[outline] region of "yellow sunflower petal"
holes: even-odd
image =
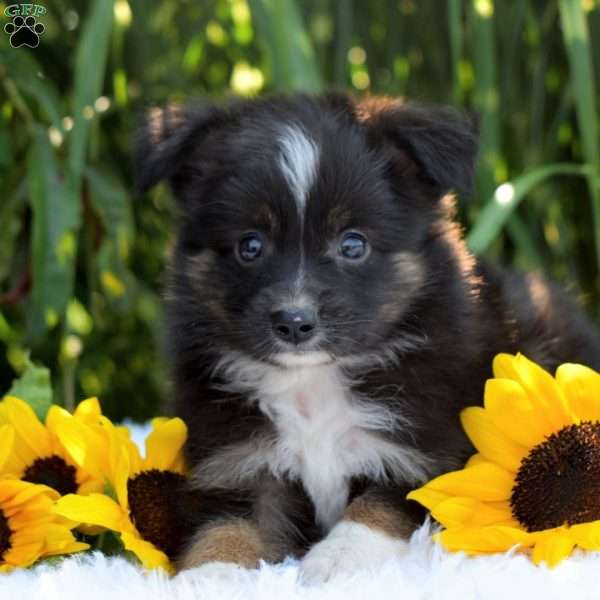
[[[155,419],[153,422],[153,430],[148,436],[145,443],[146,447],[146,454],[145,467],[149,469],[153,468],[161,470],[169,470],[178,457],[185,442],[187,437],[187,428],[184,422],[178,418],[174,418],[164,421]]]
[[[125,450],[122,450],[117,461],[114,471],[113,481],[112,481],[119,504],[125,509],[128,510],[129,506],[128,501],[128,489],[127,484],[131,475],[130,456]]]
[[[566,530],[557,530],[548,532],[544,535],[539,536],[536,541],[532,553],[532,559],[535,564],[539,564],[545,562],[549,567],[553,567],[570,555],[575,545],[575,541]]]
[[[437,504],[431,512],[432,516],[446,528],[461,527],[470,527],[494,525],[504,525],[513,521],[514,519],[508,502],[494,502],[487,503],[473,498],[463,497],[451,497]]]
[[[168,558],[165,554],[149,542],[142,539],[136,533],[122,532],[121,537],[125,548],[133,552],[144,566],[149,569],[161,568],[169,572],[173,572]]]
[[[579,422],[578,418],[573,412],[553,377],[544,369],[519,353],[515,358],[514,364],[519,376],[521,384],[537,403],[546,417],[556,432],[566,426]]]
[[[528,449],[512,440],[497,427],[486,410],[480,407],[469,407],[461,412],[461,421],[464,429],[473,444],[484,458],[499,465],[512,472],[517,471],[524,456],[528,455]]]
[[[51,438],[46,428],[40,421],[31,407],[24,401],[11,396],[6,396],[3,401],[6,416],[15,429],[17,435],[23,445],[27,446],[36,457],[44,456],[48,456],[52,454]]]
[[[554,432],[552,425],[534,405],[521,385],[517,382],[510,379],[491,379],[486,382],[484,394],[484,406],[495,426],[513,441],[527,448],[532,448]]]
[[[70,531],[62,525],[52,524],[46,527],[45,532],[44,556],[68,554],[78,552],[89,548],[89,544],[78,542]]]
[[[53,499],[58,497],[58,493],[54,490],[46,486],[23,481],[16,479],[2,479],[0,482],[0,503],[3,509],[10,509],[14,507],[30,501],[34,498],[38,497],[41,502],[48,502],[48,499]]]
[[[488,462],[472,466],[467,469],[447,473],[430,481],[424,488],[443,493],[449,496],[471,497],[483,501],[504,501],[509,499],[514,482],[514,478],[511,473],[494,463]]]
[[[73,462],[80,468],[84,468],[86,464],[86,460],[88,456],[88,446],[85,433],[81,424],[71,418],[55,424],[55,434]]]
[[[541,367],[521,354],[514,356],[507,354],[500,354],[495,357],[493,364],[494,377],[513,380],[523,387],[536,407],[540,412],[540,418],[545,418],[550,424],[553,431],[557,431],[566,426],[578,422],[577,417],[552,376]]]
[[[600,420],[600,374],[593,370],[582,365],[566,363],[560,366],[556,372],[556,380],[558,385],[570,403],[573,410],[581,420],[588,421],[596,421]]]
[[[43,541],[41,538],[40,540],[21,545],[19,544],[13,544],[9,550],[4,553],[2,557],[5,562],[15,567],[27,567],[34,563],[42,555]]]
[[[31,503],[35,498],[35,501],[41,504],[48,504],[53,500],[58,499],[59,493],[54,489],[41,484],[32,484],[28,482],[22,482],[28,484],[28,485],[14,494],[12,498],[3,504],[7,508],[22,505],[26,503]]]
[[[89,544],[82,542],[77,542],[73,537],[73,541],[68,544],[56,546],[50,545],[44,548],[43,555],[48,556],[63,555],[76,553],[87,550],[91,547]]]
[[[409,500],[415,501],[419,503],[429,510],[432,510],[435,506],[449,497],[447,493],[436,490],[431,488],[427,485],[412,491],[405,497]]]
[[[518,382],[520,381],[519,376],[514,364],[515,356],[504,353],[499,353],[493,360],[493,373],[495,378],[509,379]]]
[[[62,422],[66,420],[72,419],[72,415],[68,411],[63,408],[56,405],[52,405],[48,411],[46,418],[46,426],[50,432],[55,432],[57,425]]]
[[[108,453],[109,477],[112,482],[119,469],[126,465],[128,470],[127,476],[138,471],[142,468],[142,461],[139,450],[134,442],[130,439],[129,432],[124,433],[118,428],[113,425],[107,418],[102,416],[100,420],[101,425],[100,429],[106,437],[109,452]],[[121,456],[125,452],[128,459],[124,462]]]
[[[571,526],[568,533],[578,546],[587,550],[600,550],[600,521],[594,521]]]
[[[472,554],[490,552],[500,552],[507,551],[516,546],[530,546],[534,541],[529,533],[517,527],[503,526],[476,527],[454,528],[445,530],[435,535],[434,539],[440,542],[448,551],[462,551]]]
[[[169,470],[181,474],[185,474],[187,469],[185,457],[183,451],[174,462]]]
[[[0,483],[0,504],[4,505],[8,499],[12,498],[16,494],[28,487],[32,485],[22,481],[18,479],[3,479]]]
[[[74,411],[73,416],[77,419],[88,425],[97,424],[102,414],[100,404],[97,397],[91,397],[79,403]]]
[[[37,528],[37,527],[51,523],[56,516],[51,513],[52,505],[50,506],[35,512],[27,511],[19,511],[8,519],[9,526],[13,531],[20,528],[27,527]]]
[[[14,428],[9,424],[0,425],[0,472],[4,472],[4,468],[8,458],[13,449],[14,441]]]
[[[79,484],[77,492],[80,495],[88,495],[94,493],[102,493],[105,489],[105,480],[102,478],[91,478],[80,484]]]
[[[86,496],[81,496],[70,494],[59,499],[54,508],[55,513],[73,521],[84,524],[101,526],[116,531],[128,530],[131,529],[131,525],[126,515],[119,505],[110,498],[101,494],[93,494]]]
[[[48,414],[47,421],[49,430],[53,433],[57,441],[56,452],[79,468],[78,479],[92,477],[98,480],[102,480],[106,477],[108,469],[108,451],[106,437],[83,422],[74,418],[71,414],[56,406],[52,406]],[[102,487],[95,486],[94,491],[100,491]]]
[[[465,465],[465,468],[469,468],[469,467],[488,462],[480,453],[476,453],[470,457]]]
[[[3,476],[13,476],[19,478],[21,477],[27,465],[21,458],[16,447],[16,444],[13,444],[13,448],[11,453],[5,458],[4,464],[1,470]]]
[[[50,522],[46,522],[41,528],[36,529],[32,529],[28,527],[16,532],[13,536],[11,542],[13,547],[16,548],[39,542],[41,541],[43,547],[45,528]]]

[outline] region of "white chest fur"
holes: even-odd
[[[314,504],[317,521],[328,530],[339,520],[348,500],[350,477],[360,475],[383,482],[389,472],[408,482],[424,481],[427,476],[427,458],[415,450],[386,440],[381,434],[403,426],[403,418],[380,404],[356,397],[352,392],[349,382],[336,365],[295,366],[284,369],[235,361],[224,368],[230,382],[228,388],[243,388],[274,423],[277,433],[274,440],[254,446],[239,464],[241,478],[266,466],[275,476],[300,480]]]
[[[317,521],[328,529],[338,520],[347,502],[349,489],[349,477],[358,466],[357,462],[364,459],[365,452],[372,453],[373,441],[365,430],[361,428],[366,417],[350,405],[348,390],[334,367],[294,367],[269,378],[269,394],[265,388],[258,405],[273,421],[278,431],[277,442],[269,461],[271,470],[277,474],[284,474],[301,480],[315,507]]]

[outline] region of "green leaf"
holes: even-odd
[[[113,176],[93,168],[88,168],[85,173],[90,192],[90,201],[101,220],[104,231],[102,244],[96,254],[96,262],[99,272],[101,285],[108,300],[122,303],[133,289],[135,278],[127,267],[129,254],[133,239],[133,219],[128,195],[121,183]],[[122,308],[127,308],[125,303]]]
[[[0,51],[0,63],[6,70],[7,76],[14,81],[19,91],[34,99],[44,115],[55,128],[62,130],[62,112],[60,98],[55,86],[51,80],[45,77],[41,66],[30,53],[20,52],[14,52],[13,48]]]
[[[49,327],[55,325],[63,313],[72,290],[76,248],[76,237],[79,224],[79,204],[65,201],[65,187],[61,179],[56,159],[45,129],[39,125],[33,127],[33,138],[28,160],[29,187],[33,217],[31,245],[33,283],[27,318],[27,331],[31,342],[37,341]]]
[[[447,7],[447,16],[449,33],[451,60],[453,75],[452,79],[453,87],[453,100],[455,104],[460,104],[463,94],[460,83],[460,78],[459,69],[463,46],[462,8],[462,0],[448,0]]]
[[[308,92],[318,92],[322,87],[322,82],[315,53],[303,22],[298,3],[294,0],[250,0],[249,2],[259,39],[265,40],[266,50],[272,73],[272,80],[275,88]]]
[[[596,174],[600,164],[600,143],[598,139],[598,114],[595,102],[594,72],[592,64],[592,52],[586,18],[581,0],[561,0],[559,4],[563,34],[570,66],[571,79],[579,129],[581,137],[584,160],[589,164],[596,166]],[[600,267],[600,180],[591,173],[588,178],[588,186],[590,191],[593,216],[597,263]]]
[[[44,421],[47,413],[52,403],[52,389],[49,369],[43,366],[36,365],[27,358],[27,365],[25,370],[19,379],[15,380],[7,395],[9,395],[17,397],[27,402],[33,409],[39,418]]]
[[[61,180],[56,160],[44,129],[38,125],[33,125],[33,143],[29,158],[29,181],[34,219],[32,241],[32,257],[33,285],[31,297],[31,309],[28,314],[28,333],[31,341],[38,341],[48,327],[56,324],[64,314],[67,302],[72,294],[75,262],[77,251],[77,235],[80,224],[80,190],[82,173],[89,136],[91,107],[101,92],[113,19],[113,0],[94,0],[80,38],[75,61],[74,102],[74,125],[69,137],[68,167],[66,181]]]
[[[501,132],[499,118],[499,94],[497,83],[495,36],[495,23],[494,4],[493,0],[482,2],[478,0],[471,0],[471,9],[470,13],[473,41],[473,60],[475,73],[473,103],[479,116],[479,125],[481,145],[482,150],[477,170],[477,190],[485,197],[491,195],[498,181],[496,172],[500,159]]]
[[[7,167],[11,164],[14,159],[14,150],[11,137],[7,129],[0,129],[0,169]],[[3,123],[0,123],[0,127],[2,127]]]
[[[10,275],[13,264],[11,258],[14,254],[17,237],[21,228],[21,214],[25,206],[27,187],[25,181],[22,181],[12,195],[8,196],[0,206],[0,223],[2,223],[2,234],[0,237],[0,285]]]
[[[19,335],[15,329],[11,326],[1,311],[0,314],[0,340],[8,346],[11,342],[15,342],[19,339]]]
[[[496,238],[511,215],[525,196],[537,185],[548,178],[561,174],[587,176],[595,171],[591,166],[562,163],[557,163],[538,168],[498,187],[492,197],[481,212],[477,221],[467,237],[468,246],[476,254],[482,254]]]
[[[114,0],[96,0],[90,4],[90,9],[81,34],[75,61],[74,98],[73,102],[74,124],[71,134],[68,162],[69,166],[69,188],[78,189],[84,164],[91,122],[92,108],[95,100],[100,96],[104,79],[110,38],[113,22],[113,10]]]
[[[91,202],[101,219],[109,238],[116,240],[122,239],[124,245],[122,249],[123,255],[127,255],[133,236],[133,218],[130,203],[130,199],[123,185],[115,176],[97,168],[88,167],[85,172],[86,179],[91,193]]]
[[[352,36],[353,9],[352,0],[337,0],[335,14],[336,21],[335,26],[335,48],[334,81],[335,85],[342,87],[347,85],[349,77],[348,58],[348,52],[351,46]]]

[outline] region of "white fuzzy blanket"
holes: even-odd
[[[557,599],[600,599],[600,553],[576,554],[553,570],[536,567],[524,556],[514,555],[469,558],[462,555],[445,553],[430,541],[426,525],[413,536],[408,554],[368,572],[359,572],[347,577],[339,577],[321,586],[304,586],[298,580],[298,565],[292,561],[277,565],[264,565],[257,571],[234,570],[217,578],[207,578],[190,571],[170,579],[159,573],[146,574],[121,558],[107,558],[100,554],[68,558],[57,567],[40,566],[31,570],[18,570],[8,575],[0,575],[0,600],[217,600],[290,600],[297,599],[312,600],[331,599],[458,600]]]
[[[278,565],[263,565],[260,569],[251,571],[234,568],[218,577],[207,577],[193,571],[185,572],[171,579],[159,572],[147,573],[121,558],[108,558],[100,553],[77,555],[66,559],[57,566],[40,566],[27,570],[16,570],[7,575],[0,574],[0,600],[292,600],[296,599],[311,600],[337,599],[344,600],[374,600],[383,599],[406,600],[510,600],[522,598],[530,600],[600,599],[600,553],[578,553],[552,570],[534,566],[525,556],[511,554],[471,558],[458,554],[448,554],[430,540],[430,525],[425,525],[412,536],[408,553],[373,570],[338,577],[327,583],[317,586],[307,586],[299,581],[298,562],[290,560]],[[150,427],[129,425],[134,439],[141,447]]]

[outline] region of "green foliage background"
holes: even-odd
[[[171,238],[172,202],[164,186],[143,198],[133,193],[131,166],[132,137],[139,114],[147,106],[199,96],[264,93],[277,90],[317,91],[332,85],[353,88],[359,93],[382,93],[450,103],[479,112],[482,144],[475,196],[460,205],[472,249],[521,268],[537,269],[575,288],[596,318],[600,299],[600,159],[598,119],[600,64],[600,11],[597,0],[207,0],[46,0],[45,30],[38,48],[10,48],[8,35],[0,34],[0,392],[8,390],[14,377],[26,367],[29,350],[33,360],[51,366],[55,400],[70,406],[85,396],[100,395],[109,417],[144,419],[156,413],[169,394],[168,378],[161,354],[161,277]]]

